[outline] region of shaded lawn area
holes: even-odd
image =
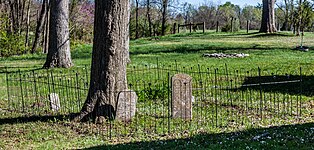
[[[108,141],[108,135],[102,131],[105,127],[94,124],[86,123],[80,123],[68,122],[72,115],[43,116],[20,117],[12,118],[7,118],[1,115],[0,134],[0,148],[9,149],[84,149],[88,150],[101,149],[176,149],[180,150],[183,149],[314,149],[314,123],[301,120],[299,124],[269,127],[264,127],[232,132],[228,131],[202,132],[195,135],[191,135],[185,132],[160,136],[156,136],[152,135],[143,137],[114,137]]]
[[[191,138],[185,138],[166,140],[162,140],[142,142],[135,142],[123,144],[109,145],[104,145],[87,148],[87,150],[102,149],[314,149],[314,123],[308,123],[304,124],[290,125],[284,126],[274,127],[258,129],[252,129],[245,131],[228,133],[210,134],[206,134],[206,133],[190,137]]]
[[[281,75],[281,76],[276,75],[270,76],[265,76],[257,77],[259,76],[253,77],[246,77],[240,88],[234,90],[241,90],[245,91],[249,89],[252,89],[257,91],[260,90],[270,93],[277,93],[277,92],[285,94],[294,95],[303,95],[309,97],[313,97],[314,95],[314,76],[302,76],[292,75],[286,74],[285,76]],[[250,86],[245,86],[247,85],[252,85]]]

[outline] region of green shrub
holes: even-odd
[[[229,24],[227,24],[221,28],[221,31],[224,32],[231,32],[231,25]]]
[[[0,57],[6,57],[14,55],[19,55],[27,53],[27,49],[26,51],[24,44],[24,41],[23,37],[18,35],[12,34],[6,34],[8,33],[4,31],[0,31]]]
[[[221,28],[221,31],[224,32],[232,32],[231,24],[229,24],[231,23],[227,24]],[[233,25],[233,32],[236,32],[240,30],[240,27],[238,22],[236,20]]]
[[[168,89],[167,89],[166,85],[162,86],[161,85],[157,85],[153,86],[154,85],[149,84],[149,87],[147,87],[142,90],[138,93],[137,92],[139,99],[139,101],[144,101],[151,100],[155,101],[158,100],[163,100],[167,98]]]

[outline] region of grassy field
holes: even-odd
[[[156,64],[157,60],[162,63],[168,64],[176,62],[182,66],[194,64],[195,65],[213,66],[218,67],[227,64],[231,67],[239,69],[240,68],[255,68],[260,67],[266,69],[276,70],[281,69],[287,70],[302,67],[312,69],[314,63],[313,50],[308,52],[304,52],[293,50],[296,46],[300,45],[300,38],[287,33],[280,33],[271,35],[256,33],[250,33],[248,34],[240,32],[231,34],[229,33],[222,33],[208,32],[204,34],[200,33],[190,33],[170,35],[163,37],[134,40],[130,42],[130,49],[131,65],[151,65]],[[45,60],[45,55],[38,54],[36,55],[32,55],[16,56],[8,58],[0,58],[1,66],[41,66]],[[72,47],[72,56],[76,66],[81,66],[84,64],[90,64],[92,45],[76,45]],[[202,54],[207,53],[247,53],[251,56],[243,59],[213,59],[202,57]],[[314,46],[314,34],[310,33],[305,33],[304,45],[309,46],[312,50]]]
[[[43,122],[37,121],[39,122],[18,123],[10,124],[0,124],[0,139],[0,149],[144,149],[225,149],[297,149],[313,149],[314,131],[314,124],[310,123],[255,129],[235,132],[219,133],[205,133],[193,136],[182,136],[172,135],[161,137],[154,137],[143,139],[135,139],[121,140],[117,139],[109,141],[102,135],[97,134],[97,127],[94,125],[77,125],[72,123],[62,122],[52,122],[54,121]]]
[[[150,148],[159,149],[194,149],[196,148],[203,149],[293,149],[297,148],[304,149],[313,149],[314,133],[313,115],[314,107],[314,100],[312,96],[307,96],[308,104],[308,113],[303,121],[291,123],[291,125],[274,127],[267,127],[255,129],[224,131],[221,130],[192,135],[182,133],[164,136],[156,136],[133,138],[114,138],[108,141],[108,135],[101,132],[106,127],[93,124],[78,124],[70,122],[65,115],[55,119],[52,117],[44,118],[20,118],[9,113],[5,113],[0,106],[0,149],[74,149],[78,148],[97,149],[146,149]],[[227,64],[229,69],[234,69],[255,70],[259,67],[266,72],[283,73],[297,73],[302,66],[303,74],[308,75],[309,80],[313,82],[314,66],[314,33],[306,33],[304,44],[312,49],[308,52],[303,52],[293,49],[300,44],[300,38],[287,33],[280,33],[271,35],[256,33],[251,33],[247,34],[243,32],[233,33],[220,33],[208,32],[204,34],[200,33],[186,33],[154,38],[147,38],[130,41],[130,51],[131,63],[128,67],[135,66],[156,66],[157,62],[161,64],[170,65],[177,64],[181,67],[187,67],[200,65],[206,68],[222,68]],[[45,55],[41,54],[29,55],[17,56],[6,58],[0,58],[0,67],[30,67],[37,68],[41,67],[45,59]],[[76,67],[89,65],[91,61],[91,45],[76,45],[72,47],[72,56]],[[245,53],[251,56],[244,58],[227,58],[221,59],[201,57],[205,53]],[[0,84],[0,99],[5,99],[5,92],[4,77],[1,77],[2,81]]]

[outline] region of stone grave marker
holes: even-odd
[[[119,93],[118,97],[118,101],[116,114],[116,118],[121,121],[126,122],[130,122],[135,115],[136,111],[136,106],[138,97],[137,96],[135,92],[131,90],[132,91],[124,91]]]
[[[59,95],[56,93],[50,93],[49,95],[50,109],[53,111],[57,112],[60,108],[60,102]]]
[[[181,118],[187,120],[191,120],[192,118],[192,77],[188,76],[190,75],[182,74],[177,74],[172,77],[172,117],[175,118]]]

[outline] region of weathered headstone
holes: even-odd
[[[118,101],[116,114],[116,118],[121,121],[127,122],[131,121],[134,116],[135,116],[136,110],[136,106],[138,97],[134,91],[122,91],[124,92],[120,92],[118,96]]]
[[[57,111],[56,112],[60,109],[60,101],[59,97],[57,93],[53,93],[49,94],[50,109],[53,111]]]
[[[181,118],[187,120],[191,120],[192,118],[192,77],[188,76],[190,75],[182,74],[177,74],[172,77],[172,117],[175,118]]]

